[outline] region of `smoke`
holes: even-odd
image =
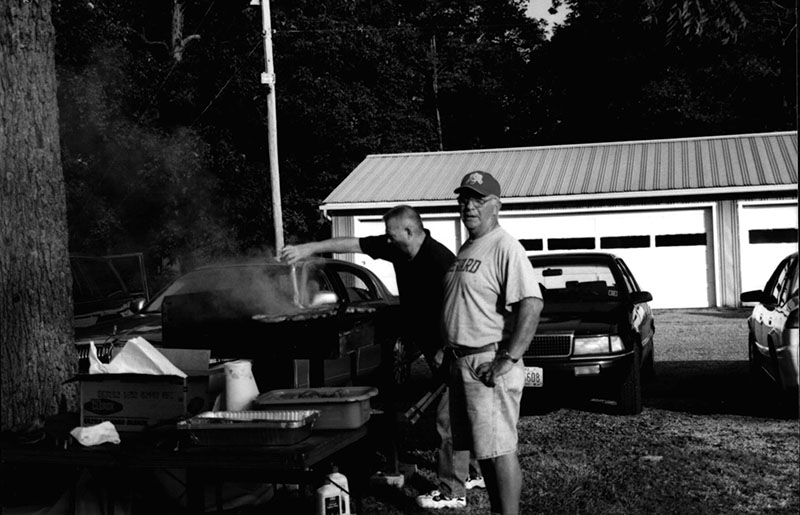
[[[238,250],[234,231],[226,220],[217,197],[218,182],[208,165],[208,146],[194,129],[185,127],[159,128],[145,125],[137,119],[128,103],[136,96],[136,88],[128,74],[127,52],[120,48],[106,48],[92,53],[91,64],[79,68],[64,66],[58,67],[60,122],[64,171],[67,188],[68,222],[71,250],[96,254],[144,251],[158,272],[163,266],[186,270],[185,262],[204,262],[226,255],[234,255]]]
[[[295,315],[310,307],[316,294],[327,289],[326,282],[319,269],[310,264],[295,267],[286,265],[272,266],[259,262],[248,264],[221,264],[196,270],[181,279],[165,292],[165,303],[168,319],[173,322],[181,323],[223,319],[247,319],[256,315],[271,317],[268,321],[282,321],[274,317]]]

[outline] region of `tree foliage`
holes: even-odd
[[[286,241],[327,236],[328,226],[319,216],[318,205],[367,154],[537,145],[555,143],[689,136],[780,130],[795,127],[794,6],[769,1],[679,0],[563,0],[571,13],[548,42],[541,21],[526,18],[524,0],[273,0],[271,4],[275,66],[279,156]],[[245,1],[181,0],[184,38],[196,34],[176,61],[168,43],[173,36],[174,2],[101,0],[91,3],[60,1],[55,12],[64,168],[67,180],[71,249],[96,252],[146,249],[155,273],[172,263],[188,264],[226,254],[269,250],[272,240],[266,122],[266,89],[258,80],[264,68],[260,12]]]
[[[656,25],[664,24],[665,30],[665,41],[668,45],[682,39],[691,41],[706,37],[717,39],[724,44],[735,42],[739,34],[747,27],[747,18],[736,0],[644,0],[648,12],[643,18],[644,22]]]
[[[548,141],[556,143],[647,139],[761,132],[796,128],[795,62],[794,39],[784,41],[792,26],[794,13],[771,1],[749,3],[743,10],[750,21],[741,31],[736,42],[724,42],[716,37],[700,37],[670,45],[666,44],[664,33],[641,20],[651,14],[646,5],[616,0],[583,0],[569,3],[570,11],[566,23],[557,29],[549,45],[541,52],[531,75],[544,81],[541,87],[545,99],[548,127],[542,136]]]

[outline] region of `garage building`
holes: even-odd
[[[740,305],[739,293],[763,287],[777,261],[797,249],[798,225],[797,131],[715,137],[443,152],[368,155],[325,200],[321,209],[332,222],[332,237],[383,234],[382,214],[398,203],[416,207],[433,236],[455,252],[467,236],[459,219],[454,190],[465,173],[480,169],[495,175],[502,187],[501,225],[521,241],[530,255],[551,251],[601,251],[616,254],[626,260],[644,290],[652,292],[654,308],[731,307]],[[395,292],[396,286],[391,265],[360,255],[342,256],[374,270]]]

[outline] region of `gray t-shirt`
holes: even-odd
[[[516,321],[511,309],[512,305],[528,297],[542,298],[538,276],[531,265],[521,244],[500,226],[476,240],[470,239],[462,245],[453,264],[445,275],[444,326],[449,344],[472,347],[478,347],[508,339],[512,334]]]

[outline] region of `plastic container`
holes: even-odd
[[[270,391],[260,395],[256,398],[253,404],[253,409],[302,409],[319,411],[320,415],[314,426],[315,429],[352,429],[360,427],[369,420],[371,413],[370,399],[379,393],[376,387],[321,387],[319,388],[308,388],[277,390]]]
[[[179,431],[186,431],[191,442],[197,445],[229,445],[233,446],[272,445],[289,445],[297,443],[310,436],[313,426],[319,415],[316,410],[294,410],[260,411],[231,411],[206,412],[179,423],[177,427]]]
[[[341,499],[338,488],[327,482],[319,487],[316,492],[316,506],[315,515],[343,515],[341,508]]]
[[[340,501],[340,511],[342,515],[352,515],[350,504],[350,498],[349,485],[347,477],[338,471],[337,467],[333,466],[333,472],[326,476],[326,481],[337,488]]]
[[[315,515],[351,515],[349,487],[346,476],[338,472],[337,467],[333,466],[333,472],[327,475],[324,483],[316,490],[316,510]]]

